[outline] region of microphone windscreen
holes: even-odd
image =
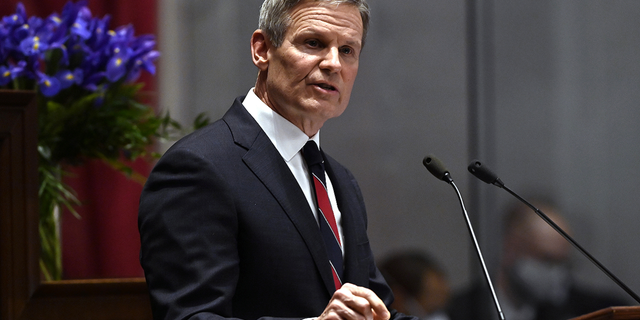
[[[473,160],[468,167],[469,172],[481,180],[489,184],[494,184],[498,179],[497,175],[484,166],[482,164],[479,160]]]
[[[423,163],[426,168],[437,178],[446,182],[445,175],[448,171],[445,167],[443,163],[433,155],[428,155],[423,159]]]

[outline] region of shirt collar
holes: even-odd
[[[289,162],[302,148],[308,140],[314,140],[319,147],[320,145],[319,132],[310,138],[301,130],[289,121],[277,113],[263,102],[254,92],[254,88],[251,88],[243,101],[244,107],[256,121],[274,145],[285,161]]]

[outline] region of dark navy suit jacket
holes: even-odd
[[[213,319],[230,318],[255,319],[263,317],[278,318],[302,318],[319,316],[327,305],[334,290],[328,258],[316,221],[299,185],[273,144],[242,105],[240,97],[220,120],[181,139],[167,151],[155,166],[145,186],[140,200],[139,227],[141,238],[141,261],[150,291],[154,318],[159,319]],[[372,289],[389,306],[393,298],[390,290],[376,267],[366,232],[367,220],[363,199],[357,182],[349,171],[329,156],[325,156],[326,170],[333,183],[342,218],[345,252],[345,268],[344,281]],[[392,317],[402,317],[393,311]]]

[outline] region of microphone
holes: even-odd
[[[548,216],[525,199],[510,189],[490,170],[481,164],[480,160],[473,160],[468,166],[469,172],[486,183],[495,185],[505,190],[532,209],[536,214],[546,222],[557,232],[561,235],[584,255],[612,280],[625,291],[635,300],[640,303],[640,297],[614,275],[594,257],[580,245],[561,228],[551,219]]]
[[[468,169],[475,176],[486,183],[495,185],[502,188],[504,187],[504,183],[497,177],[497,175],[487,168],[482,166],[481,161],[475,160],[469,164]]]
[[[430,173],[432,173],[435,177],[448,183],[453,187],[457,195],[467,224],[468,230],[472,239],[487,282],[491,292],[496,309],[501,320],[505,320],[505,318],[500,305],[489,274],[487,270],[481,250],[477,240],[460,192],[453,180],[449,172],[441,161],[432,155],[428,155],[423,159],[423,163]]]
[[[427,155],[423,160],[423,165],[437,178],[444,181],[450,183],[454,183],[448,171],[440,160],[431,155]]]

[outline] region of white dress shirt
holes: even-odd
[[[318,214],[313,187],[311,183],[310,175],[305,161],[302,155],[301,151],[307,141],[311,140],[315,141],[318,146],[320,146],[319,132],[310,138],[300,129],[265,104],[254,92],[254,88],[251,88],[242,102],[245,108],[257,122],[285,161],[301,188],[318,223]],[[326,178],[327,190],[340,235],[341,243],[343,243],[343,233],[341,223],[341,214],[338,208],[332,183],[328,176]]]

